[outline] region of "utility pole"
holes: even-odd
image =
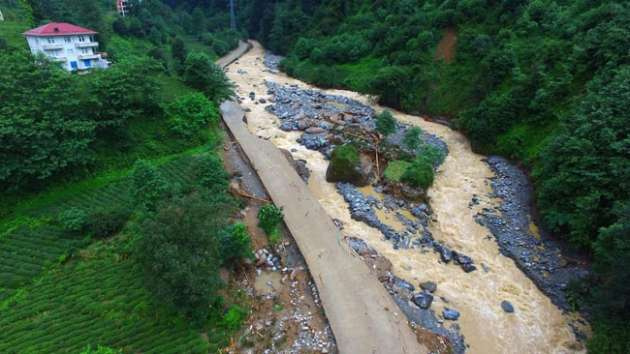
[[[235,31],[236,31],[236,24],[235,5],[235,0],[229,0],[230,14],[230,28]]]

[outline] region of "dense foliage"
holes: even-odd
[[[476,149],[520,160],[533,171],[539,210],[547,228],[593,256],[596,265],[615,255],[625,267],[618,264],[618,271],[629,269],[626,251],[606,235],[606,230],[615,229],[624,240],[620,215],[629,198],[628,137],[629,115],[622,107],[628,103],[630,30],[630,2],[615,0],[579,1],[533,0],[502,1],[468,0],[443,1],[433,0],[374,1],[366,0],[327,1],[289,0],[277,2],[250,0],[245,10],[264,15],[244,18],[250,32],[271,49],[288,56],[282,65],[287,73],[322,86],[345,87],[379,96],[380,102],[407,111],[446,116],[468,135]],[[598,293],[611,291],[624,299],[630,286],[605,281],[609,274],[597,265],[596,280],[592,287]],[[620,323],[629,320],[625,311],[616,311],[613,325],[596,325],[596,343],[605,343]],[[627,352],[621,348],[600,346],[593,350],[601,352]],[[602,305],[618,308],[609,297]]]
[[[37,184],[44,180],[69,169],[84,166],[90,163],[93,156],[90,145],[94,139],[96,124],[82,102],[77,79],[69,76],[59,68],[38,58],[33,58],[23,52],[7,52],[0,55],[0,133],[0,187],[15,190],[30,184]]]

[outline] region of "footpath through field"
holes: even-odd
[[[406,319],[385,289],[363,261],[353,254],[343,241],[341,234],[325,211],[279,149],[271,143],[250,133],[244,120],[245,113],[237,102],[227,101],[220,106],[223,119],[235,139],[240,145],[276,205],[284,209],[284,220],[304,257],[317,287],[327,317],[334,333],[340,353],[353,354],[376,353],[390,354],[407,353],[427,353],[428,349],[418,342]]]

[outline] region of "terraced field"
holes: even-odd
[[[25,288],[20,296],[8,306],[0,309],[0,353],[44,352],[51,353],[77,352],[89,345],[103,345],[122,349],[126,352],[161,353],[199,353],[208,351],[208,343],[186,323],[171,314],[156,312],[151,304],[151,298],[143,286],[141,271],[129,260],[117,261],[115,257],[84,261],[48,273],[35,284]]]
[[[70,208],[78,208],[89,211],[131,204],[131,180],[125,172],[120,177],[92,188],[78,188],[78,193],[65,193],[58,198],[51,197],[23,208],[21,215],[26,217],[19,220],[3,220],[4,233],[0,233],[0,353],[46,352],[51,353],[77,352],[89,345],[103,345],[129,352],[158,353],[187,353],[208,352],[210,346],[217,347],[221,341],[205,339],[178,315],[164,310],[163,305],[153,306],[150,294],[145,290],[142,271],[121,253],[116,242],[91,240],[88,235],[75,235],[65,232],[55,221],[59,213]],[[198,157],[189,153],[162,159],[159,171],[171,184],[188,185],[195,180],[195,161]]]

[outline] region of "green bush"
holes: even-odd
[[[61,225],[64,230],[68,232],[75,233],[79,233],[84,231],[88,221],[88,214],[85,210],[78,208],[72,208],[67,209],[61,212],[58,217],[58,221]]]
[[[384,176],[386,180],[394,182],[400,182],[403,176],[407,169],[411,166],[410,162],[402,160],[395,160],[388,163],[387,167],[384,172]]]
[[[229,176],[223,166],[221,159],[216,155],[211,155],[209,156],[199,157],[197,162],[195,164],[195,175],[197,179],[196,182],[200,185],[212,191],[224,192],[227,190],[229,183]]]
[[[178,98],[173,102],[167,106],[166,111],[169,117],[171,128],[174,132],[183,137],[187,138],[203,136],[208,128],[217,126],[219,119],[219,113],[215,104],[209,100],[201,93],[189,93]]]
[[[239,329],[247,318],[249,312],[245,309],[237,305],[231,305],[223,317],[221,325],[224,328],[231,331],[235,331]]]
[[[390,111],[384,110],[383,112],[376,116],[376,128],[378,132],[385,136],[394,133],[396,130],[396,121]]]
[[[197,52],[191,52],[186,58],[184,65],[184,70],[183,77],[186,84],[205,93],[208,98],[214,101],[219,102],[229,98],[234,95],[232,86],[222,69],[215,64],[206,54]]]
[[[272,243],[276,243],[279,239],[280,236],[278,227],[283,218],[283,213],[281,208],[279,208],[272,204],[264,204],[260,209],[258,213],[258,219],[259,221],[258,226],[262,228],[264,232],[268,235]]]
[[[219,248],[223,266],[229,266],[234,264],[245,258],[251,258],[253,254],[252,253],[251,238],[247,230],[247,226],[242,223],[236,223],[225,229],[221,236],[219,243]]]
[[[410,150],[412,151],[416,151],[420,146],[421,142],[422,142],[420,136],[422,134],[422,130],[418,127],[412,127],[405,132],[403,140],[403,144]]]
[[[403,174],[401,178],[402,181],[414,187],[417,187],[425,189],[429,187],[433,182],[434,177],[433,166],[428,159],[421,157],[417,157],[406,170]]]
[[[133,194],[136,205],[137,205],[149,211],[154,211],[160,201],[164,199],[172,192],[170,187],[166,180],[158,170],[149,162],[142,160],[138,160],[134,165],[132,173],[132,178]]]
[[[332,153],[330,164],[327,170],[326,177],[327,181],[332,182],[348,182],[356,184],[360,184],[362,177],[360,171],[360,162],[359,153],[356,147],[351,144],[344,144],[335,148]]]

